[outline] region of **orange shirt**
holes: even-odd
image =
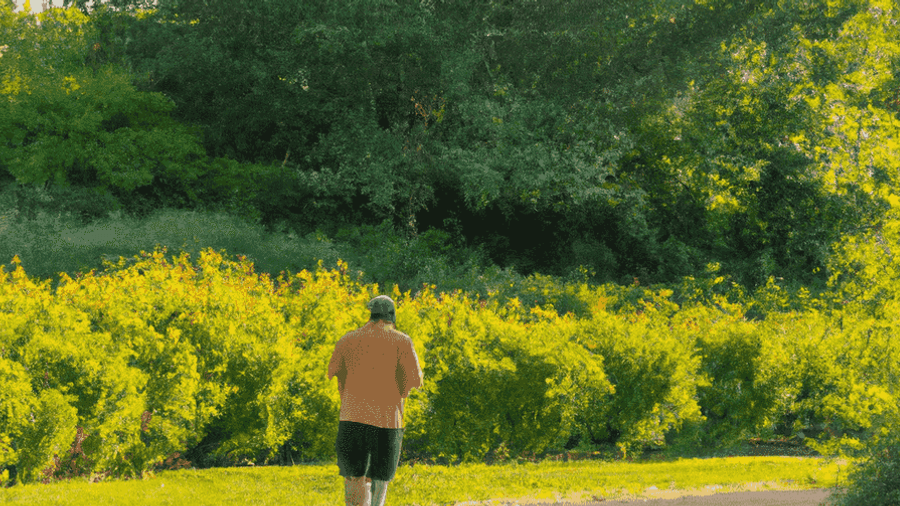
[[[369,321],[366,325],[343,336],[337,343],[328,367],[328,380],[337,375],[341,401],[340,421],[352,421],[384,428],[403,428],[403,411],[404,401],[411,389],[421,387],[423,376],[411,338],[407,335],[396,330],[391,323]]]

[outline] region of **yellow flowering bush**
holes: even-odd
[[[737,442],[763,433],[767,436],[775,435],[771,428],[780,408],[779,400],[784,398],[789,386],[784,380],[789,377],[791,364],[786,363],[782,343],[777,337],[766,339],[758,325],[748,322],[740,314],[723,316],[716,324],[702,323],[694,325],[696,349],[700,359],[698,372],[703,379],[703,384],[698,387],[698,402],[703,407],[702,413],[706,419],[706,433],[702,441],[707,444]]]
[[[429,454],[452,461],[472,462],[480,460],[504,442],[517,452],[539,452],[566,441],[571,433],[576,406],[584,400],[584,392],[605,391],[609,387],[600,365],[601,361],[569,339],[575,327],[572,318],[560,319],[555,312],[535,308],[526,312],[515,299],[502,308],[496,301],[475,300],[464,294],[441,294],[438,299],[426,286],[414,300],[398,308],[398,321],[426,350],[419,358],[424,362],[425,386],[411,394],[408,403],[407,437],[412,448],[427,448]]]
[[[333,453],[340,408],[340,398],[335,382],[326,381],[325,373],[335,345],[344,334],[358,327],[369,317],[364,304],[376,294],[377,287],[364,287],[348,278],[346,263],[338,261],[338,270],[325,271],[320,260],[316,274],[304,271],[287,278],[283,275],[278,280],[278,288],[273,299],[274,308],[290,332],[285,334],[275,343],[272,375],[269,384],[260,390],[258,399],[260,428],[259,434],[266,448],[273,450],[280,448],[303,460],[319,458]]]
[[[667,307],[654,302],[642,303],[642,309],[629,314],[616,314],[607,311],[606,305],[616,298],[600,290],[592,304],[590,317],[578,321],[578,340],[591,351],[603,357],[605,371],[615,390],[604,398],[592,398],[588,409],[580,412],[578,417],[586,435],[595,443],[617,444],[625,453],[649,443],[662,445],[666,432],[677,429],[686,421],[696,421],[701,419],[696,397],[696,389],[701,378],[696,375],[699,359],[692,351],[693,341],[671,328],[668,318],[658,314]]]
[[[413,390],[405,402],[404,459],[417,455],[466,463],[504,454],[557,450],[579,434],[592,445],[616,445],[626,453],[683,440],[714,445],[754,436],[798,436],[822,452],[841,452],[885,435],[897,414],[898,357],[891,338],[897,325],[850,311],[819,312],[810,308],[768,313],[764,321],[748,320],[740,303],[728,301],[723,292],[707,298],[692,295],[675,304],[673,291],[639,287],[548,286],[548,279],[536,278],[522,299],[492,289],[483,297],[461,292],[437,293],[427,284],[413,296],[394,287],[388,292],[397,303],[398,329],[412,336],[425,376],[423,388]],[[365,302],[382,291],[349,277],[347,264],[339,261],[336,269],[283,273],[273,281],[244,258],[228,261],[223,252],[203,251],[193,260],[185,253],[167,258],[164,247],[73,278],[62,273],[58,289],[30,280],[15,257],[10,269],[0,267],[0,368],[5,384],[0,393],[0,472],[3,480],[42,481],[74,476],[129,477],[192,461],[195,465],[329,460],[333,457],[340,401],[336,383],[327,381],[327,364],[338,338],[367,320]]]

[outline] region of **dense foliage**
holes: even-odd
[[[135,2],[117,1],[91,9],[77,0],[69,10],[54,9],[38,17],[4,13],[3,91],[11,99],[0,116],[4,134],[0,175],[19,184],[71,185],[66,194],[82,202],[80,212],[90,219],[116,207],[139,213],[160,205],[226,209],[280,230],[335,232],[341,224],[375,225],[386,219],[413,234],[437,228],[483,250],[493,262],[527,273],[570,274],[583,264],[602,281],[674,282],[716,261],[739,283],[755,289],[772,275],[820,289],[832,275],[828,270],[835,242],[887,225],[900,201],[897,176],[900,85],[895,77],[900,48],[896,8],[887,0],[729,2],[722,0],[611,2],[544,0],[540,2],[360,0],[347,2],[227,1],[201,3],[161,0],[152,11]]]
[[[225,212],[295,238],[315,237],[316,251],[333,258],[339,241],[381,286],[433,287],[399,297],[431,376],[410,401],[410,450],[461,460],[477,459],[503,442],[518,452],[559,446],[579,437],[629,450],[643,445],[724,444],[752,434],[808,437],[824,453],[875,444],[896,419],[897,351],[892,335],[897,308],[900,178],[900,12],[891,0],[824,0],[456,1],[368,0],[157,2],[118,0],[91,8],[77,0],[67,9],[15,14],[11,1],[0,4],[0,184],[16,201],[0,215],[0,230],[20,230],[36,217],[71,212],[87,224],[117,211],[141,218],[162,207]],[[17,270],[5,273],[0,371],[10,380],[0,399],[0,467],[14,467],[25,482],[69,473],[140,474],[182,454],[204,463],[320,456],[333,436],[315,420],[334,418],[335,392],[322,384],[319,363],[340,333],[359,323],[347,313],[378,288],[340,273],[300,274],[305,288],[292,295],[297,279],[274,286],[243,265],[204,252],[197,267],[156,254],[102,276],[63,277],[56,289]],[[494,274],[456,281],[462,292],[440,293],[432,285],[493,264]],[[892,456],[859,476],[888,477]],[[502,281],[513,270],[532,275],[523,282]]]
[[[690,445],[720,446],[751,437],[796,436],[823,453],[838,454],[880,442],[900,417],[895,397],[899,356],[891,339],[897,324],[864,319],[847,310],[818,311],[811,301],[805,311],[770,312],[764,321],[746,321],[743,306],[720,294],[709,301],[688,294],[714,294],[719,278],[704,282],[686,279],[678,297],[673,291],[571,284],[553,294],[546,287],[536,292],[543,306],[492,290],[486,294],[436,293],[427,285],[414,295],[394,290],[400,329],[412,335],[425,373],[425,385],[407,398],[405,454],[472,463],[502,448],[517,454],[563,447],[575,438],[632,452],[647,446]],[[108,264],[105,271],[72,278],[63,273],[58,288],[29,279],[17,259],[0,273],[0,357],[6,383],[0,402],[1,462],[23,482],[75,475],[136,476],[187,457],[194,465],[327,459],[332,453],[340,402],[336,387],[325,379],[328,360],[338,337],[366,321],[365,302],[380,290],[351,279],[343,262],[334,270],[282,274],[274,283],[267,274],[256,274],[250,261],[231,262],[209,249],[192,262],[187,254],[166,258],[164,250]],[[572,310],[561,315],[553,304],[571,304]]]
[[[890,439],[884,440],[874,448],[869,457],[862,465],[853,469],[849,478],[850,485],[847,490],[841,491],[834,497],[833,503],[839,506],[888,506],[900,503],[900,438],[895,436]]]

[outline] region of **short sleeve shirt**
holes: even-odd
[[[352,421],[384,428],[403,428],[403,413],[404,401],[411,389],[420,387],[424,377],[411,339],[408,335],[396,330],[390,323],[369,321],[366,325],[343,336],[336,345],[328,367],[328,379],[338,376],[341,399],[340,421]]]

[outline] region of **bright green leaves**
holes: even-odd
[[[829,453],[850,450],[882,436],[900,416],[894,397],[900,366],[893,320],[861,314],[852,304],[830,314],[817,311],[807,292],[789,298],[774,282],[749,305],[743,293],[710,265],[705,280],[686,279],[677,298],[673,290],[613,286],[560,285],[541,275],[518,287],[490,286],[484,300],[460,292],[436,294],[429,285],[413,296],[393,288],[401,329],[413,337],[426,381],[407,398],[405,420],[409,442],[436,457],[475,462],[506,442],[515,453],[558,448],[578,433],[593,445],[616,445],[629,453],[647,445],[721,445],[748,437],[778,435],[808,437],[807,443]],[[0,390],[0,457],[30,462],[36,473],[77,436],[91,462],[87,470],[137,476],[210,435],[197,457],[214,461],[319,459],[331,457],[340,399],[323,369],[337,339],[365,319],[364,303],[381,289],[352,282],[342,261],[336,269],[282,276],[275,285],[254,273],[250,263],[233,263],[208,250],[191,263],[186,255],[169,259],[159,250],[127,265],[123,258],[104,273],[63,282],[55,292],[34,285],[21,270],[0,274],[0,304],[17,312],[2,311],[0,373],[9,378],[8,392]],[[751,308],[758,322],[744,319]]]
[[[696,398],[697,379],[693,378],[699,357],[693,356],[687,342],[679,340],[676,334],[655,329],[656,319],[641,316],[639,312],[630,323],[609,314],[594,312],[593,318],[580,322],[580,332],[585,345],[603,358],[604,371],[613,387],[607,395],[592,399],[591,410],[578,414],[583,429],[597,442],[615,443],[630,452],[647,444],[663,445],[666,432],[680,429],[684,422],[699,422],[701,418]]]
[[[892,82],[892,66],[899,56],[894,14],[878,2],[843,2],[816,11],[789,4],[769,12],[756,12],[740,34],[720,44],[720,65],[724,72],[710,78],[690,100],[682,117],[675,117],[674,134],[689,141],[681,144],[689,150],[665,153],[669,160],[677,160],[683,180],[705,203],[708,230],[723,241],[718,244],[729,272],[741,272],[741,282],[755,286],[771,275],[785,275],[808,282],[825,280],[821,275],[833,242],[862,225],[879,222],[898,183],[893,167],[900,156],[898,122],[891,111],[880,108],[885,101],[880,89]]]
[[[4,91],[13,94],[24,93],[29,94],[38,89],[43,91],[41,79],[51,73],[64,74],[80,69],[88,52],[90,43],[96,38],[96,31],[89,18],[75,8],[63,9],[51,9],[36,15],[24,12],[12,13],[10,5],[4,4],[0,9],[0,40],[4,41],[4,55],[0,61],[0,77]]]
[[[0,143],[0,159],[8,172],[20,183],[41,185],[50,182],[64,186],[74,184],[114,191],[121,196],[154,183],[185,193],[188,200],[195,199],[189,186],[196,181],[201,169],[193,162],[206,157],[195,130],[176,124],[168,117],[176,105],[161,94],[137,92],[131,83],[131,75],[108,65],[102,68],[86,68],[84,63],[88,49],[96,34],[88,18],[73,8],[67,10],[53,9],[42,15],[40,27],[21,23],[5,27],[8,32],[21,34],[2,59],[5,88],[8,98],[0,108],[0,129],[8,142]]]
[[[709,379],[709,384],[699,388],[699,400],[709,427],[707,444],[714,441],[735,442],[765,430],[778,415],[776,403],[786,385],[776,383],[779,373],[772,370],[772,359],[778,355],[767,354],[763,346],[769,347],[772,343],[764,342],[752,326],[742,322],[736,321],[727,326],[716,327],[698,337],[697,342],[698,352],[703,358],[700,368],[703,375]]]
[[[203,147],[216,156],[283,166],[253,191],[270,197],[253,199],[269,226],[280,221],[314,229],[318,218],[412,221],[428,213],[428,227],[440,227],[448,201],[460,202],[464,230],[485,218],[542,216],[559,225],[559,235],[534,249],[559,249],[551,257],[599,268],[605,280],[641,278],[670,282],[713,260],[744,283],[758,286],[771,276],[799,276],[802,282],[823,282],[824,258],[839,235],[879,219],[897,192],[892,162],[897,156],[894,61],[897,53],[896,13],[886,1],[678,2],[550,2],[512,8],[499,3],[425,4],[356,0],[337,7],[326,2],[269,1],[264,7],[242,0],[216,7],[162,2],[154,15],[97,15],[96,30],[75,13],[56,12],[43,29],[9,15],[3,23],[12,40],[3,56],[4,88],[19,101],[18,109],[0,110],[3,163],[22,181],[88,183],[116,192],[121,201],[179,192],[178,206],[220,197],[215,188],[192,189],[191,184],[239,179],[228,175],[204,178],[196,133],[203,130]],[[96,64],[111,51],[126,54],[140,88],[166,94],[131,93],[125,74],[103,73]],[[502,243],[528,239],[511,230],[490,233]],[[38,97],[27,95],[38,77],[51,92]],[[168,121],[169,113],[198,127],[183,130]],[[55,52],[38,51],[30,39],[47,41]],[[526,262],[545,271],[555,268],[531,257]],[[218,161],[228,174],[238,169]]]
[[[603,357],[592,355],[570,339],[577,330],[576,322],[570,318],[559,319],[554,311],[535,307],[528,311],[514,300],[499,310],[495,305],[477,304],[465,296],[444,293],[439,304],[427,290],[409,302],[410,335],[420,335],[426,353],[420,355],[426,374],[424,392],[428,395],[411,394],[408,432],[412,438],[427,442],[432,454],[445,456],[451,461],[477,461],[503,441],[518,452],[527,451],[539,452],[548,446],[564,442],[575,428],[575,416],[591,409],[591,399],[601,399],[612,391],[602,368]]]
[[[899,30],[892,18],[897,14],[885,9],[883,2],[870,2],[868,8],[855,14],[844,23],[836,38],[829,40],[809,40],[801,37],[796,57],[808,61],[809,70],[814,73],[824,65],[834,69],[830,82],[813,82],[797,88],[794,93],[804,96],[821,121],[821,128],[807,133],[812,143],[812,153],[820,167],[819,171],[829,190],[844,196],[853,187],[860,187],[871,196],[882,183],[895,188],[900,181],[895,180],[891,167],[897,162],[900,146],[900,123],[893,113],[880,108],[870,100],[873,93],[892,80],[892,65],[900,56]]]
[[[831,283],[841,299],[856,299],[861,310],[869,313],[895,297],[895,255],[891,252],[898,240],[896,204],[900,203],[897,195],[900,190],[900,123],[889,97],[897,78],[893,73],[900,58],[900,29],[896,24],[897,8],[889,2],[865,1],[865,8],[847,19],[836,37],[830,40],[801,40],[800,55],[820,54],[816,60],[810,59],[810,65],[828,65],[836,69],[836,78],[831,82],[818,86],[808,86],[803,92],[819,118],[821,129],[807,133],[810,155],[815,159],[817,175],[825,182],[824,189],[851,203],[866,226],[853,228],[835,246],[836,254],[829,262]]]
[[[23,138],[22,144],[13,150],[4,150],[9,172],[21,183],[42,184],[49,180],[64,184],[68,183],[74,174],[79,174],[83,183],[117,189],[127,192],[151,183],[155,176],[176,176],[186,184],[197,176],[183,169],[204,154],[198,140],[189,129],[170,122],[164,118],[174,105],[161,96],[137,92],[128,82],[128,77],[108,70],[96,77],[89,71],[83,70],[59,80],[48,80],[43,94],[21,96],[6,105],[9,112],[6,117],[14,138]]]
[[[21,470],[21,481],[28,482],[42,477],[41,472],[48,468],[52,468],[54,457],[64,453],[71,442],[75,432],[76,411],[59,391],[54,389],[45,389],[38,394],[32,407],[28,419],[22,427],[21,440],[17,446],[20,446],[17,465]]]
[[[843,454],[864,447],[862,443],[877,444],[900,412],[892,394],[888,394],[897,378],[889,372],[897,367],[897,359],[892,355],[891,332],[887,326],[868,316],[858,317],[847,312],[836,311],[830,317],[810,309],[801,313],[777,315],[761,327],[772,335],[774,345],[773,356],[786,355],[781,377],[777,382],[783,389],[785,402],[780,404],[786,415],[783,430],[793,430],[794,434],[807,438],[806,443],[824,453]],[[791,330],[807,333],[805,337],[797,339],[790,337]]]
[[[0,466],[4,467],[15,464],[18,460],[22,446],[19,442],[31,408],[30,404],[34,403],[35,397],[31,387],[27,369],[21,364],[4,356],[0,356],[0,373],[4,379],[5,386],[0,393],[0,438]],[[0,479],[0,485],[5,485],[5,480]],[[37,449],[28,449],[32,451],[37,451]]]

